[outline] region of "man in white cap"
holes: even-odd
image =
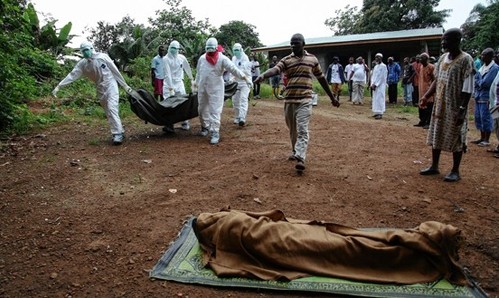
[[[168,52],[163,58],[165,64],[169,69],[171,77],[171,80],[165,80],[163,92],[168,95],[172,93],[174,94],[185,95],[186,93],[184,82],[184,70],[192,84],[194,82],[191,67],[188,61],[185,56],[179,53],[180,47],[181,47],[178,41],[174,40],[169,44]],[[190,125],[189,120],[185,120],[181,125],[182,129],[186,130],[190,130]]]
[[[240,126],[244,126],[246,122],[246,118],[248,110],[248,101],[250,90],[247,82],[243,79],[238,79],[236,76],[235,81],[239,84],[236,92],[232,98],[234,110],[234,123]],[[235,43],[233,47],[233,54],[232,61],[236,67],[244,73],[248,77],[252,77],[251,72],[251,64],[247,55],[245,54],[241,44]]]
[[[133,91],[127,84],[114,63],[110,57],[104,53],[96,52],[90,42],[83,42],[80,46],[80,50],[84,58],[79,61],[74,68],[55,88],[52,93],[55,98],[60,87],[67,85],[83,76],[86,77],[95,83],[97,92],[97,96],[105,112],[111,129],[112,137],[112,141],[114,145],[121,145],[124,139],[124,131],[119,114],[119,102],[118,83],[129,93]]]
[[[206,53],[201,56],[198,61],[196,77],[194,87],[198,89],[198,99],[199,103],[198,108],[199,116],[201,124],[201,130],[199,135],[206,136],[211,132],[210,144],[218,144],[220,139],[220,132],[221,118],[224,102],[224,85],[223,74],[225,69],[238,78],[247,82],[251,86],[252,84],[251,77],[247,76],[234,65],[229,58],[222,53],[218,51],[218,41],[212,37],[206,41],[205,49]]]
[[[385,96],[387,79],[388,71],[386,66],[382,60],[383,56],[380,52],[375,55],[375,61],[376,65],[373,70],[370,87],[373,92],[372,99],[372,110],[374,114],[373,117],[377,120],[381,119],[385,111]]]

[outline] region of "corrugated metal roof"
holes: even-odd
[[[336,36],[309,38],[305,37],[305,41],[307,45],[315,45],[328,44],[341,43],[362,42],[366,42],[376,40],[383,40],[404,39],[409,38],[413,39],[443,35],[444,29],[440,27],[436,28],[430,28],[406,30],[382,32]],[[252,49],[255,50],[265,50],[277,48],[289,47],[289,40],[273,45]]]

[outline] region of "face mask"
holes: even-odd
[[[90,58],[92,57],[92,53],[91,49],[84,49],[83,51],[82,49],[82,53],[84,57],[85,58]]]
[[[241,58],[242,54],[240,49],[234,49],[233,52],[235,56],[239,59]]]
[[[172,47],[169,48],[169,53],[174,56],[176,56],[178,53],[178,48]]]

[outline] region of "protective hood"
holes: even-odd
[[[213,37],[212,37],[208,39],[205,46],[205,51],[208,52],[215,52],[217,51],[218,43],[217,39]]]
[[[238,43],[235,43],[233,47],[233,52],[234,56],[236,56],[239,60],[242,56],[243,51],[242,49],[242,45]]]
[[[85,58],[90,58],[92,57],[94,53],[94,49],[92,43],[85,41],[86,42],[82,42],[80,46],[80,50]]]
[[[170,43],[168,50],[168,53],[173,56],[176,57],[180,48],[180,45],[178,41],[174,40]]]

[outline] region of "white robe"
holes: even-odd
[[[373,92],[372,105],[372,110],[374,114],[383,114],[385,111],[385,100],[387,77],[388,71],[386,65],[382,62],[375,66],[372,75],[371,82],[371,86],[373,85],[377,86]]]

